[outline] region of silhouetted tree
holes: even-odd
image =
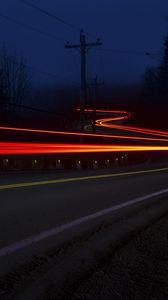
[[[163,58],[161,58],[160,62],[158,67],[147,67],[143,78],[143,82],[144,94],[147,100],[149,100],[153,99],[153,105],[156,101],[156,105],[159,102],[161,105],[161,101],[166,101],[168,104],[168,37],[166,37],[164,43],[164,51]]]
[[[160,94],[163,99],[168,101],[168,37],[165,38],[164,47],[164,53],[163,60],[159,68],[159,72],[158,70],[159,76],[159,84]]]
[[[30,90],[30,76],[27,71],[25,63],[23,58],[18,59],[17,55],[15,54],[9,53],[4,47],[0,52],[0,83],[1,101],[1,103],[3,99],[3,106],[5,105],[4,101],[8,105],[8,109],[11,111],[16,110],[18,111],[23,101],[28,97]]]
[[[141,106],[141,118],[143,118],[143,122],[148,126],[154,126],[162,128],[167,128],[168,126],[167,120],[168,98],[168,37],[166,37],[164,41],[164,46],[163,57],[157,57],[159,63],[157,67],[147,67],[144,74],[143,79],[143,100]]]

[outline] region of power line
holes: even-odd
[[[56,36],[46,32],[39,30],[36,28],[32,26],[21,22],[17,20],[7,16],[0,13],[0,17],[1,17],[11,22],[23,27],[27,29],[44,35],[49,37],[53,39],[54,39],[60,40],[64,42],[67,40],[60,38],[56,37]],[[57,78],[60,76],[55,74],[50,73],[37,69],[37,68],[32,66],[26,65],[26,66],[34,72],[37,72],[44,75],[50,77]],[[75,81],[70,80],[66,78],[69,82],[71,82],[75,83]],[[11,60],[15,63],[19,63],[17,61],[10,59]],[[6,58],[7,60],[7,57]]]
[[[66,21],[52,13],[36,5],[29,1],[25,0],[18,0],[21,2],[33,8],[38,11],[39,11],[44,14],[56,20],[69,27],[78,31],[82,31],[80,30],[82,29],[77,26],[73,24]],[[97,36],[85,31],[85,34],[92,37],[97,37]]]
[[[116,49],[110,48],[102,48],[102,46],[100,50],[99,50],[95,48],[95,52],[96,50],[100,51],[100,60],[102,71],[103,81],[103,83],[105,78],[104,67],[103,52],[110,52],[118,55],[122,54],[120,55],[130,55],[145,56],[150,55],[149,52],[145,51],[144,52],[140,51],[123,50]]]
[[[63,39],[54,35],[38,29],[32,26],[19,21],[13,18],[12,18],[0,13],[0,17],[1,17],[9,21],[10,22],[17,24],[19,26],[23,27],[27,29],[41,34],[49,37],[53,39],[58,39],[56,40],[64,41],[65,43],[66,39]]]
[[[34,4],[33,3],[26,0],[20,0],[18,1],[22,2],[38,11],[39,11],[44,14],[52,18],[53,18],[67,26],[68,26],[78,31],[82,30],[78,27],[66,21],[52,13]]]
[[[25,28],[30,30],[41,34],[49,37],[53,39],[56,39],[64,42],[67,40],[62,38],[61,38],[54,35],[38,29],[30,25],[24,23],[15,19],[0,13],[0,17],[1,17],[9,21]],[[147,56],[149,52],[141,52],[137,51],[123,50],[108,48],[102,48],[101,46],[101,51],[112,52],[118,54],[122,54],[139,55],[143,55]],[[28,2],[25,0],[18,0],[22,2]],[[34,6],[33,3],[32,5]]]
[[[27,65],[29,64],[25,64],[25,66],[34,72],[36,72],[43,75],[54,78],[61,78],[72,83],[75,83],[76,85],[76,82],[67,78],[61,76],[61,77],[58,75],[48,72],[46,72],[37,68],[33,66]],[[19,65],[20,63],[16,60],[12,58],[8,57],[5,56],[5,59],[12,62],[17,64]],[[3,55],[0,55],[1,58],[3,58]]]
[[[145,52],[135,51],[123,50],[108,48],[102,48],[102,51],[108,52],[112,52],[118,54],[122,54],[137,55],[144,55],[144,56],[148,54],[145,54],[149,52],[143,51]]]
[[[44,113],[53,114],[58,116],[62,116],[66,115],[62,113],[58,113],[54,111],[50,111],[37,108],[36,107],[28,106],[20,104],[8,102],[6,102],[8,105],[17,107],[33,111]]]
[[[60,76],[52,73],[43,71],[33,66],[28,65],[26,66],[34,72],[36,72],[43,75],[54,78],[61,78]],[[64,79],[72,83],[74,83],[76,82],[68,79],[69,78],[62,77]]]
[[[34,72],[36,72],[40,74],[44,75],[48,77],[56,78],[58,78],[56,79],[61,78],[72,83],[76,83],[76,82],[67,78],[61,76],[61,77],[58,75],[48,72],[43,71],[33,66],[27,65],[26,66]]]

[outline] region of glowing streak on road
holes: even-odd
[[[158,137],[167,137],[168,139],[168,133],[167,131],[163,131],[150,129],[135,127],[133,127],[115,124],[111,123],[112,122],[120,120],[125,120],[130,118],[132,114],[132,113],[126,111],[116,110],[102,110],[98,109],[100,110],[96,110],[96,113],[109,114],[114,115],[119,114],[122,116],[116,117],[117,116],[112,116],[108,118],[104,118],[96,120],[96,126],[109,128],[111,129],[115,129],[133,132],[135,133],[139,133],[153,136],[153,135]],[[93,113],[93,109],[85,109],[85,112],[88,113]],[[128,139],[132,138],[133,139],[137,138],[135,137],[130,137],[129,135]],[[80,109],[75,109],[78,111],[80,111]]]
[[[96,137],[112,139],[129,139],[143,141],[155,141],[168,142],[168,139],[164,138],[159,138],[143,137],[120,135],[102,134],[96,133],[98,134],[88,133],[73,132],[55,131],[44,130],[32,129],[24,128],[8,127],[4,127],[0,126],[0,130],[5,131],[18,132],[33,133],[37,133],[53,135],[59,135],[63,136],[65,135],[70,136],[74,136],[81,137],[79,136],[88,137]]]
[[[96,109],[96,113],[102,113],[100,114],[104,113],[106,114],[108,113],[113,114],[111,113],[118,114],[128,114],[128,113],[127,111],[119,110],[115,110],[101,109]],[[85,111],[87,113],[93,113],[93,109],[91,108],[86,108]],[[76,111],[80,112],[80,108],[77,108]]]
[[[168,132],[165,131],[153,130],[143,128],[133,127],[116,124],[113,122],[124,120],[130,118],[131,114],[130,112],[118,110],[117,111],[111,110],[100,110],[96,110],[96,114],[110,114],[111,117],[99,119],[96,122],[96,126],[101,127],[123,131],[134,132],[134,133],[143,134],[143,136],[131,135],[124,135],[92,133],[68,132],[64,131],[60,131],[38,130],[26,128],[4,127],[0,127],[1,131],[17,132],[32,133],[37,133],[49,135],[67,136],[80,137],[80,136],[87,137],[101,138],[116,139],[136,141],[147,141],[152,143],[149,145],[121,145],[113,144],[109,145],[99,144],[91,144],[49,143],[38,143],[4,142],[0,142],[0,155],[8,155],[31,154],[56,154],[85,153],[118,152],[141,151],[168,151]],[[93,109],[86,109],[85,112],[88,113],[93,113]],[[164,145],[159,145],[153,142],[164,142]]]
[[[110,152],[118,152],[141,151],[168,151],[168,146],[149,146],[121,145],[117,145],[85,144],[62,144],[32,143],[22,143],[6,142],[8,143],[2,142],[4,143],[0,143],[0,155],[6,154],[6,155],[29,154],[46,154],[44,153],[53,154],[59,154],[64,153],[62,154],[77,153],[89,153]]]
[[[121,125],[112,124],[111,122],[117,120],[117,118],[113,118],[114,117],[110,118],[105,118],[97,120],[96,121],[96,126],[105,127],[111,129],[115,129],[127,131],[131,132],[144,134],[153,136],[162,137],[167,137],[168,139],[168,132],[157,130],[147,129],[143,128],[133,127]],[[128,114],[127,116],[124,115],[120,117],[120,120],[128,119],[129,118]]]

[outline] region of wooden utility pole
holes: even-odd
[[[82,29],[80,32],[80,44],[78,44],[70,45],[68,41],[64,48],[70,49],[74,48],[80,51],[80,56],[81,74],[81,79],[80,98],[80,128],[83,129],[84,123],[84,119],[85,119],[84,115],[84,111],[87,99],[87,89],[86,70],[86,54],[90,49],[91,48],[95,46],[99,46],[102,45],[102,44],[99,38],[98,38],[96,42],[92,43],[86,43],[86,38],[84,33]]]

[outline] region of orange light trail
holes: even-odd
[[[0,142],[0,155],[19,155],[23,154],[27,155],[32,154],[51,154],[90,153],[119,152],[142,151],[168,151],[168,132],[164,131],[134,127],[127,126],[115,124],[115,122],[124,120],[129,118],[133,114],[127,111],[115,110],[103,110],[99,109],[95,112],[99,114],[104,114],[111,115],[111,117],[103,118],[96,120],[96,126],[100,128],[101,127],[108,128],[112,130],[120,130],[122,135],[116,134],[92,133],[69,132],[63,131],[39,130],[27,128],[5,127],[1,126],[0,131],[16,132],[33,133],[37,133],[49,135],[80,137],[82,136],[88,138],[88,137],[101,138],[107,138],[111,140],[117,139],[122,140],[136,141],[143,142],[150,142],[150,145],[138,145],[130,144],[132,145],[108,144],[82,144],[72,143],[74,144],[66,143],[40,143],[6,142]],[[88,108],[84,110],[87,113],[93,113],[93,109]],[[133,135],[126,135],[125,132],[130,132],[135,134]],[[161,142],[165,144],[161,145],[155,143]],[[138,136],[137,133],[144,135],[142,136]],[[76,111],[80,111],[80,109],[76,109]]]
[[[99,145],[93,144],[61,144],[35,143],[3,142],[1,143],[0,144],[0,155],[11,155],[42,154],[61,154],[80,153],[84,153],[115,152],[119,152],[142,151],[168,151],[168,146],[137,146],[131,145],[133,146],[121,145],[103,145],[97,144]]]
[[[0,130],[2,131],[17,132],[33,133],[37,133],[53,135],[60,135],[64,136],[65,135],[70,136],[74,136],[81,137],[79,136],[88,137],[95,137],[115,139],[129,139],[143,141],[155,141],[168,142],[168,139],[164,138],[160,138],[142,137],[122,135],[116,135],[97,133],[88,133],[74,132],[58,131],[44,130],[36,129],[24,128],[12,127],[8,127],[0,126]],[[105,124],[105,119],[102,120],[104,121],[100,121],[103,119],[96,121],[97,126],[104,127],[120,129],[124,127],[128,128],[125,126],[118,126],[110,124],[108,125]],[[115,119],[113,118],[109,119],[111,121]],[[166,138],[166,134],[162,136],[165,136]],[[102,125],[100,125],[101,123],[102,122]]]

